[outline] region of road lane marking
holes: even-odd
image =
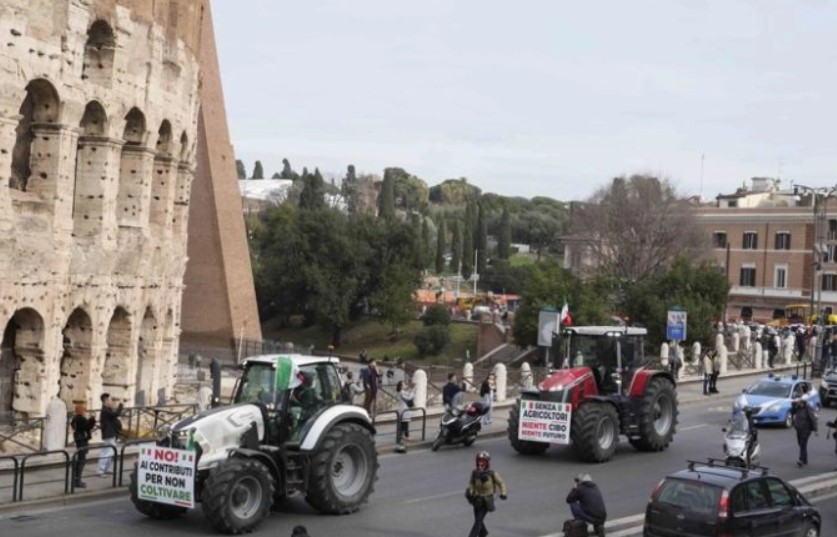
[[[426,501],[438,499],[445,498],[457,495],[463,494],[463,491],[456,491],[430,496],[422,497],[404,501],[405,504],[411,504]]]
[[[698,424],[690,426],[680,428],[680,432],[706,427],[710,424]]]

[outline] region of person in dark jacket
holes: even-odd
[[[94,415],[86,416],[87,410],[85,403],[78,403],[75,407],[75,414],[70,422],[73,433],[73,438],[77,449],[76,460],[73,469],[73,480],[75,488],[86,488],[86,484],[82,480],[82,475],[86,460],[89,448],[89,442],[92,437],[92,431],[96,423],[96,419]]]
[[[807,401],[809,388],[808,385],[803,383],[802,386],[802,396],[793,400],[790,412],[793,417],[793,426],[796,430],[799,449],[799,457],[797,462],[797,466],[802,467],[807,465],[808,461],[807,445],[811,434],[817,432],[817,420],[813,410]]]
[[[447,379],[448,377],[448,381],[443,387],[443,405],[447,407],[450,405],[452,400],[462,389],[457,383],[457,378],[455,373],[449,373]]]
[[[116,409],[112,408],[114,403],[109,393],[103,393],[100,398],[102,403],[102,407],[99,421],[101,429],[101,435],[103,443],[107,446],[113,446],[113,449],[107,448],[101,451],[98,468],[98,474],[101,478],[113,472],[112,466],[117,438],[121,431],[122,425],[119,419],[123,410],[123,405],[121,401]]]
[[[568,495],[566,501],[570,506],[572,514],[575,519],[582,520],[593,525],[598,537],[605,537],[604,526],[607,516],[604,501],[601,493],[599,489],[588,474],[581,474],[574,478],[574,486]]]
[[[380,380],[380,372],[378,371],[376,359],[369,360],[368,366],[361,371],[360,377],[365,391],[364,401],[363,405],[369,415],[374,419],[376,411],[376,402]]]
[[[472,472],[466,490],[466,497],[473,507],[474,521],[468,537],[486,537],[489,533],[486,528],[484,522],[487,513],[495,510],[494,501],[498,491],[502,500],[506,500],[508,492],[507,487],[499,473],[490,467],[490,454],[486,451],[481,451],[476,456],[476,467]]]

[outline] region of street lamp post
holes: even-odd
[[[822,276],[822,265],[826,255],[823,232],[825,228],[826,209],[828,200],[837,190],[837,186],[812,188],[804,185],[794,184],[794,193],[798,195],[800,191],[811,193],[813,200],[813,211],[814,239],[812,248],[813,252],[815,273],[812,282],[811,304],[814,300],[814,285],[817,290],[816,308],[817,320],[817,336],[815,349],[812,361],[812,376],[816,364],[821,360],[822,354],[824,334],[824,319],[822,301],[822,289],[823,285]]]

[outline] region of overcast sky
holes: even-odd
[[[401,166],[431,184],[462,175],[485,191],[529,197],[542,195],[564,200],[583,199],[618,174],[652,172],[668,176],[684,195],[701,192],[701,155],[704,155],[703,197],[730,192],[752,176],[777,176],[813,186],[837,184],[837,2],[822,0],[635,0],[570,2],[551,0],[310,0],[287,2],[272,0],[212,0],[212,5],[232,142],[249,169],[260,158],[268,175],[281,169],[281,158],[288,157],[295,169],[319,167],[325,174],[343,175],[347,164],[354,163],[360,172],[379,173],[386,166]]]

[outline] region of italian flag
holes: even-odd
[[[297,366],[289,356],[280,356],[277,361],[276,368],[276,388],[278,391],[287,390],[295,388],[301,384],[299,377],[299,370]]]
[[[572,326],[573,322],[572,317],[570,313],[566,299],[560,313],[560,326]]]

